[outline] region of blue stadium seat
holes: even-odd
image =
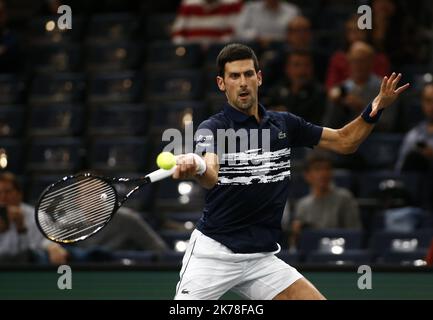
[[[149,263],[153,262],[156,258],[156,253],[153,251],[144,251],[124,250],[120,250],[118,251],[114,251],[113,253],[114,259],[118,260],[121,263],[126,264],[145,263]]]
[[[289,250],[282,250],[277,254],[276,255],[277,257],[282,260],[288,264],[293,265],[291,264],[296,264],[300,262],[300,257],[298,253],[294,252],[289,252]]]
[[[355,250],[345,250],[342,254],[337,254],[327,253],[315,251],[310,253],[306,258],[306,263],[324,264],[351,265],[368,264],[372,262],[372,257],[371,253],[367,250],[359,250],[353,249]]]
[[[25,119],[24,114],[24,107],[20,105],[16,105],[12,106],[0,106],[0,137],[10,137],[19,136],[23,133]]]
[[[346,250],[361,249],[362,232],[358,230],[342,229],[326,229],[324,230],[306,230],[302,231],[299,241],[298,248],[301,254],[309,254],[310,252],[317,251],[331,253],[344,253]],[[343,251],[337,248],[337,247],[341,247]]]
[[[180,266],[182,262],[182,259],[184,255],[184,252],[171,251],[167,251],[162,253],[158,255],[158,261],[161,263],[165,263],[167,264]]]
[[[90,21],[87,31],[87,36],[86,41],[89,43],[104,43],[128,40],[135,34],[139,25],[137,17],[131,14],[125,13],[111,13],[109,14],[98,14],[93,16]]]
[[[203,93],[203,79],[201,71],[185,70],[175,70],[177,71],[153,72],[147,74],[147,99],[162,101],[177,100],[195,100],[200,99]]]
[[[368,137],[361,145],[358,151],[362,156],[365,162],[370,168],[377,169],[393,169],[397,160],[400,147],[403,139],[403,135],[397,134],[384,134],[377,133]]]
[[[163,14],[154,14],[150,15],[145,18],[145,36],[144,38],[150,41],[161,40],[169,40],[171,37],[171,28],[172,24],[175,20],[176,14],[170,13],[165,13]]]
[[[160,209],[172,209],[193,211],[194,210],[201,210],[202,208],[204,197],[204,189],[198,185],[197,181],[182,181],[170,179],[165,179],[156,184],[157,191],[156,192],[156,207]]]
[[[192,231],[187,231],[167,230],[163,230],[159,231],[159,233],[162,238],[163,238],[170,248],[174,250],[177,241],[183,241],[188,242],[190,238],[191,234]]]
[[[422,249],[418,249],[411,252],[386,252],[381,255],[376,261],[376,263],[383,264],[391,264],[396,265],[394,264],[407,265],[416,265],[420,262],[425,261],[428,251],[426,247]]]
[[[371,239],[371,248],[376,256],[380,257],[385,255],[391,252],[400,253],[417,252],[417,250],[423,250],[429,247],[430,243],[433,238],[433,229],[422,229],[414,232],[402,232],[382,231],[378,231],[374,233]]]
[[[141,56],[141,48],[139,44],[131,42],[118,42],[120,43],[106,44],[91,43],[87,46],[86,55],[86,66],[87,70],[92,72],[99,71],[116,71],[137,69]]]
[[[84,114],[82,105],[50,105],[48,106],[33,106],[31,109],[30,119],[29,134],[35,136],[43,135],[50,136],[72,136],[80,134],[83,130]]]
[[[24,158],[23,160],[24,145],[22,141],[18,139],[5,138],[1,137],[0,140],[0,170],[5,170],[10,171],[15,173],[19,173],[23,172],[23,168]]]
[[[152,132],[159,132],[169,128],[185,129],[185,125],[192,121],[195,130],[205,118],[207,111],[205,104],[200,101],[178,101],[174,102],[162,102],[153,104],[151,108],[152,116]]]
[[[147,133],[149,122],[149,118],[148,111],[144,105],[124,104],[126,105],[95,105],[90,108],[89,134],[94,135],[142,135]]]
[[[40,75],[34,78],[31,88],[31,92],[29,98],[29,102],[32,104],[44,104],[67,103],[77,103],[82,102],[84,97],[85,83],[84,77],[82,74],[74,73],[60,73],[56,74],[46,74]]]
[[[78,138],[40,138],[32,140],[28,154],[27,169],[33,172],[63,172],[71,173],[80,169],[82,164],[82,141]]]
[[[79,41],[84,30],[84,26],[86,22],[84,17],[77,14],[73,14],[72,29],[59,30],[57,23],[60,16],[58,15],[53,16],[37,17],[32,19],[29,24],[27,30],[29,30],[28,37],[28,41],[31,45],[44,43],[46,44],[51,43],[55,44],[62,43],[70,43]]]
[[[89,155],[89,161],[91,169],[110,171],[112,172],[117,171],[143,171],[146,165],[148,146],[146,139],[134,137],[124,137],[120,138],[94,138],[91,144]]]
[[[79,70],[81,63],[81,52],[79,44],[39,44],[28,48],[29,52],[29,64],[30,70],[38,72],[70,72]]]
[[[22,102],[24,97],[23,95],[25,87],[25,83],[23,79],[16,75],[8,74],[0,74],[0,105],[11,104],[18,104]]]
[[[412,197],[415,201],[419,200],[420,192],[420,176],[415,173],[410,173],[398,174],[392,171],[375,171],[368,173],[360,173],[357,177],[358,184],[359,190],[359,197],[366,198],[372,197],[375,198],[378,196],[379,186],[380,182],[391,179],[399,181],[402,181]]]
[[[199,68],[202,60],[201,55],[201,48],[199,44],[194,44],[176,45],[169,41],[159,41],[150,44],[147,48],[146,63],[146,69],[149,71],[155,69],[168,69],[172,70],[176,68],[179,69]]]
[[[143,87],[142,79],[140,75],[134,72],[128,71],[112,73],[107,73],[95,75],[91,81],[90,87],[90,92],[87,101],[93,104],[112,103],[134,103],[139,100]]]

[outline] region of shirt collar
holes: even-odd
[[[238,110],[233,107],[228,103],[227,102],[224,106],[224,113],[230,118],[234,121],[239,123],[247,121],[249,118],[253,117],[246,114]],[[259,115],[262,121],[263,122],[269,119],[269,115],[267,111],[264,107],[264,106],[259,103],[258,106]]]

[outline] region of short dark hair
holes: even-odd
[[[13,187],[14,189],[20,193],[22,193],[22,187],[18,180],[14,174],[10,172],[4,172],[0,173],[0,181],[10,183]]]
[[[314,151],[310,153],[306,156],[306,158],[304,167],[304,171],[309,171],[314,164],[318,163],[322,163],[324,162],[328,164],[332,167],[333,163],[331,158],[328,153],[321,151]]]
[[[232,43],[234,44],[229,44],[224,47],[220,52],[217,57],[216,62],[219,76],[224,77],[225,67],[226,63],[235,61],[239,60],[252,59],[254,64],[255,71],[258,72],[259,70],[259,65],[257,57],[253,50],[249,47],[245,45],[237,43]]]

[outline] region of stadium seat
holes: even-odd
[[[42,135],[51,136],[74,136],[79,134],[82,132],[84,119],[83,106],[81,105],[51,105],[47,106],[32,106],[30,116],[29,134],[33,136],[38,136]]]
[[[90,90],[88,98],[88,102],[92,104],[115,103],[134,103],[138,101],[141,95],[143,88],[142,79],[140,75],[131,71],[123,71],[125,72],[109,73],[105,73],[96,75],[91,79]]]
[[[156,133],[164,130],[168,128],[184,129],[186,124],[190,123],[192,120],[194,129],[196,129],[205,118],[207,112],[205,104],[200,101],[178,101],[174,102],[162,102],[151,104],[152,122],[152,131]]]
[[[192,231],[187,231],[167,230],[163,230],[159,231],[159,233],[162,238],[163,238],[170,248],[174,250],[178,241],[182,241],[186,243],[185,244],[189,241],[191,234]]]
[[[139,25],[136,16],[126,13],[110,13],[108,14],[98,14],[93,16],[90,20],[87,31],[87,36],[86,41],[89,43],[106,43],[119,41],[130,40],[135,34]]]
[[[5,170],[10,171],[14,173],[19,173],[23,172],[23,168],[24,160],[23,158],[24,154],[25,146],[21,140],[17,139],[6,138],[0,137],[0,170]]]
[[[148,151],[147,139],[135,137],[107,138],[99,137],[95,137],[91,143],[89,154],[89,163],[91,169],[109,171],[109,172],[130,171],[143,171],[146,165],[146,155]]]
[[[35,139],[31,142],[28,154],[27,169],[33,172],[59,172],[72,173],[80,169],[82,164],[82,141],[78,138],[57,138],[41,138]]]
[[[389,179],[403,182],[405,186],[409,192],[413,200],[418,201],[420,194],[420,176],[415,173],[410,173],[398,174],[392,171],[374,171],[367,173],[361,173],[357,175],[358,186],[359,190],[359,197],[366,198],[377,198],[379,190],[379,185],[382,181],[389,180]]]
[[[375,255],[379,257],[391,252],[400,253],[417,252],[417,250],[422,250],[428,248],[433,238],[433,229],[422,229],[414,232],[402,232],[382,231],[378,231],[374,233],[371,239],[371,247]]]
[[[4,137],[13,137],[20,136],[22,133],[24,128],[25,116],[24,107],[21,105],[15,105],[13,106],[0,106],[0,139]]]
[[[381,264],[392,264],[409,265],[416,266],[423,265],[427,255],[428,250],[425,248],[423,249],[418,249],[411,252],[386,252],[376,259],[376,263]]]
[[[144,251],[124,250],[114,251],[113,253],[114,259],[119,261],[121,263],[126,265],[140,263],[149,263],[153,262],[156,258],[156,253],[153,251]]]
[[[171,37],[171,26],[175,19],[176,15],[171,13],[166,13],[162,14],[154,14],[148,15],[145,19],[145,39],[148,39],[149,41],[164,40],[169,40]]]
[[[181,211],[197,211],[202,209],[204,197],[204,189],[198,185],[198,183],[194,181],[182,181],[170,179],[165,179],[156,184],[157,191],[156,192],[156,207],[162,210],[164,209],[171,210],[175,209]]]
[[[306,263],[322,264],[345,265],[351,265],[368,264],[372,262],[372,257],[371,253],[367,250],[359,250],[353,249],[355,250],[346,250],[340,254],[335,254],[316,251],[310,253],[306,258]]]
[[[56,74],[42,74],[34,78],[31,88],[31,92],[29,98],[29,102],[32,104],[39,104],[78,103],[83,101],[85,90],[85,82],[83,74],[73,73],[58,73]]]
[[[277,254],[276,255],[277,257],[282,260],[288,264],[293,265],[291,264],[296,264],[300,262],[300,258],[298,253],[294,252],[289,252],[289,250],[282,250]]]
[[[299,241],[298,247],[299,253],[308,255],[310,252],[317,251],[325,253],[341,254],[347,250],[361,249],[362,232],[358,230],[344,229],[326,229],[322,230],[306,230],[302,231]]]
[[[25,83],[23,79],[16,75],[8,74],[0,74],[0,105],[10,104],[18,104],[22,102],[24,97],[23,95],[25,87]]]
[[[380,134],[376,133],[368,137],[361,145],[358,151],[362,156],[367,166],[373,169],[393,169],[397,160],[400,147],[403,139],[403,135],[397,134]]]
[[[31,45],[38,44],[47,44],[70,43],[79,41],[84,30],[84,26],[86,22],[84,17],[74,13],[73,18],[72,29],[59,30],[57,23],[59,18],[59,15],[52,16],[38,17],[33,18],[30,22],[28,26],[29,33],[28,34],[28,41]]]
[[[149,118],[148,111],[144,105],[124,104],[126,105],[99,105],[91,106],[90,111],[90,118],[88,132],[91,135],[143,135],[147,133],[149,124]]]
[[[203,80],[201,71],[187,70],[178,70],[174,71],[156,72],[147,73],[147,98],[153,101],[188,100],[196,100],[201,98],[203,91]]]
[[[194,44],[176,45],[169,41],[157,41],[149,44],[147,48],[146,61],[146,70],[163,69],[169,70],[178,69],[186,69],[199,67],[202,60],[201,55],[201,48],[199,44]]]
[[[118,42],[120,43],[106,44],[90,43],[86,49],[86,69],[91,72],[110,71],[132,70],[137,68],[141,57],[141,48],[139,44],[131,42]]]
[[[158,262],[165,264],[180,266],[182,262],[182,259],[184,255],[184,252],[171,251],[167,251],[160,254],[159,254],[158,258]]]
[[[27,49],[29,53],[29,70],[39,72],[68,72],[79,71],[81,64],[81,50],[79,44],[53,44],[42,44],[31,46]]]

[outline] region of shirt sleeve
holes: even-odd
[[[316,146],[319,142],[323,131],[323,127],[316,125],[306,121],[302,118],[287,112],[287,121],[289,132],[290,145],[293,147],[311,147]]]

